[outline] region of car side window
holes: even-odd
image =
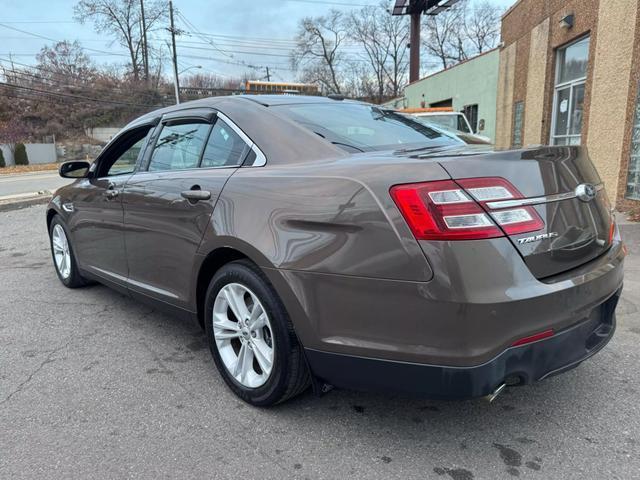
[[[217,119],[213,127],[206,146],[202,160],[201,167],[205,168],[218,167],[231,167],[241,165],[250,147],[228,124],[221,119]]]
[[[151,134],[153,128],[151,125],[139,128],[126,133],[121,138],[111,145],[100,155],[97,166],[97,177],[114,176],[133,173],[142,150]]]
[[[107,176],[112,176],[133,173],[135,169],[138,158],[146,140],[146,136],[145,136],[124,152],[111,166],[108,170]]]
[[[154,149],[149,166],[149,171],[158,171],[175,170],[197,168],[210,128],[210,124],[202,123],[184,123],[186,124],[164,125],[161,132]]]

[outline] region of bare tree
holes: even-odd
[[[343,70],[344,75],[343,88],[343,93],[352,98],[358,98],[371,101],[378,101],[378,84],[374,76],[371,75],[370,66],[366,63],[352,59],[346,61]]]
[[[502,12],[501,8],[486,0],[484,2],[476,4],[469,14],[465,16],[464,31],[469,43],[473,45],[474,53],[482,53],[497,46],[500,38],[500,19]]]
[[[292,52],[291,63],[294,69],[302,68],[302,78],[306,81],[317,82],[325,89],[332,93],[341,93],[340,69],[344,60],[341,49],[346,36],[345,24],[343,14],[336,10],[331,10],[327,15],[314,18],[306,17],[300,21],[296,38],[297,48]]]
[[[78,41],[71,42],[66,40],[58,42],[51,46],[44,46],[36,56],[37,64],[37,68],[40,76],[59,82],[74,83],[85,83],[91,80],[94,72],[94,67]]]
[[[222,88],[225,82],[222,77],[211,73],[196,73],[185,77],[184,80],[181,80],[181,86],[195,88]]]
[[[460,2],[451,8],[434,16],[425,16],[423,27],[426,33],[423,40],[423,45],[427,52],[430,56],[436,58],[444,69],[466,58],[464,46],[464,16],[466,9],[466,2]]]
[[[88,20],[93,21],[96,32],[111,34],[117,42],[128,50],[133,78],[137,81],[143,68],[143,56],[142,51],[145,34],[155,29],[160,22],[167,17],[167,3],[163,0],[155,0],[145,5],[145,18],[144,27],[142,27],[141,11],[139,0],[81,0],[74,6],[74,16],[77,21],[84,23]]]
[[[367,7],[350,12],[347,22],[348,30],[352,39],[356,42],[363,52],[359,57],[366,63],[368,70],[367,75],[375,78],[376,88],[375,97],[380,103],[389,95],[397,96],[406,82],[408,63],[406,46],[409,34],[407,19],[403,17],[390,15],[385,8],[384,1],[379,8],[373,8]]]
[[[383,25],[383,31],[389,40],[389,61],[385,67],[385,71],[390,85],[390,94],[394,97],[398,96],[408,81],[408,67],[409,67],[407,46],[409,39],[409,25],[406,17],[402,16],[394,16],[388,15]]]
[[[435,16],[427,16],[424,22],[426,33],[424,40],[424,45],[430,57],[437,59],[442,68],[447,68],[474,55],[482,53],[497,46],[500,36],[500,16],[502,12],[501,8],[487,0],[469,6],[469,0],[462,0],[451,8]]]
[[[26,127],[20,119],[14,119],[4,122],[0,122],[0,144],[6,144],[15,160],[15,151],[17,143],[24,142],[28,139],[28,131]]]
[[[350,13],[347,20],[347,25],[351,38],[357,42],[363,50],[363,54],[359,56],[366,62],[369,72],[366,72],[375,79],[375,96],[379,102],[382,102],[385,95],[386,77],[386,71],[385,67],[389,58],[389,52],[390,40],[383,33],[382,23],[389,16],[387,12],[382,10],[384,17],[379,14],[380,9],[365,7],[360,10],[355,10]]]

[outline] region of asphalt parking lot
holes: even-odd
[[[443,402],[336,390],[319,399],[309,393],[272,409],[254,409],[234,397],[217,374],[200,329],[166,316],[99,285],[71,292],[59,283],[52,268],[44,219],[44,206],[0,213],[0,479],[73,478],[194,478],[327,479],[358,478],[459,480],[513,478],[550,479],[640,479],[640,224],[622,226],[631,255],[627,258],[625,290],[618,311],[618,330],[612,342],[597,356],[571,372],[531,387],[510,389],[491,405],[483,401]]]

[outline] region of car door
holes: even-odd
[[[123,223],[123,212],[121,192],[126,182],[134,172],[154,125],[144,125],[123,133],[102,152],[92,166],[88,178],[78,183],[72,206],[66,206],[74,209],[73,222],[71,227],[76,255],[82,268],[100,277],[121,284],[125,283],[128,273],[124,244]]]
[[[126,249],[129,268],[128,286],[132,292],[149,296],[188,310],[192,272],[196,253],[210,220],[216,202],[227,180],[241,164],[250,151],[250,146],[230,124],[210,111],[195,111],[191,110],[164,118],[153,149],[148,158],[146,170],[135,173],[125,185],[123,199]]]

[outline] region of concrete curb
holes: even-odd
[[[52,196],[51,191],[42,191],[38,192],[34,192],[25,194],[12,195],[0,197],[0,212],[16,210],[36,205],[44,204],[49,202]]]
[[[50,170],[40,170],[34,171],[16,172],[6,173],[0,170],[0,178],[8,178],[16,176],[37,176],[46,174],[55,175],[59,175],[57,170],[52,169]]]

